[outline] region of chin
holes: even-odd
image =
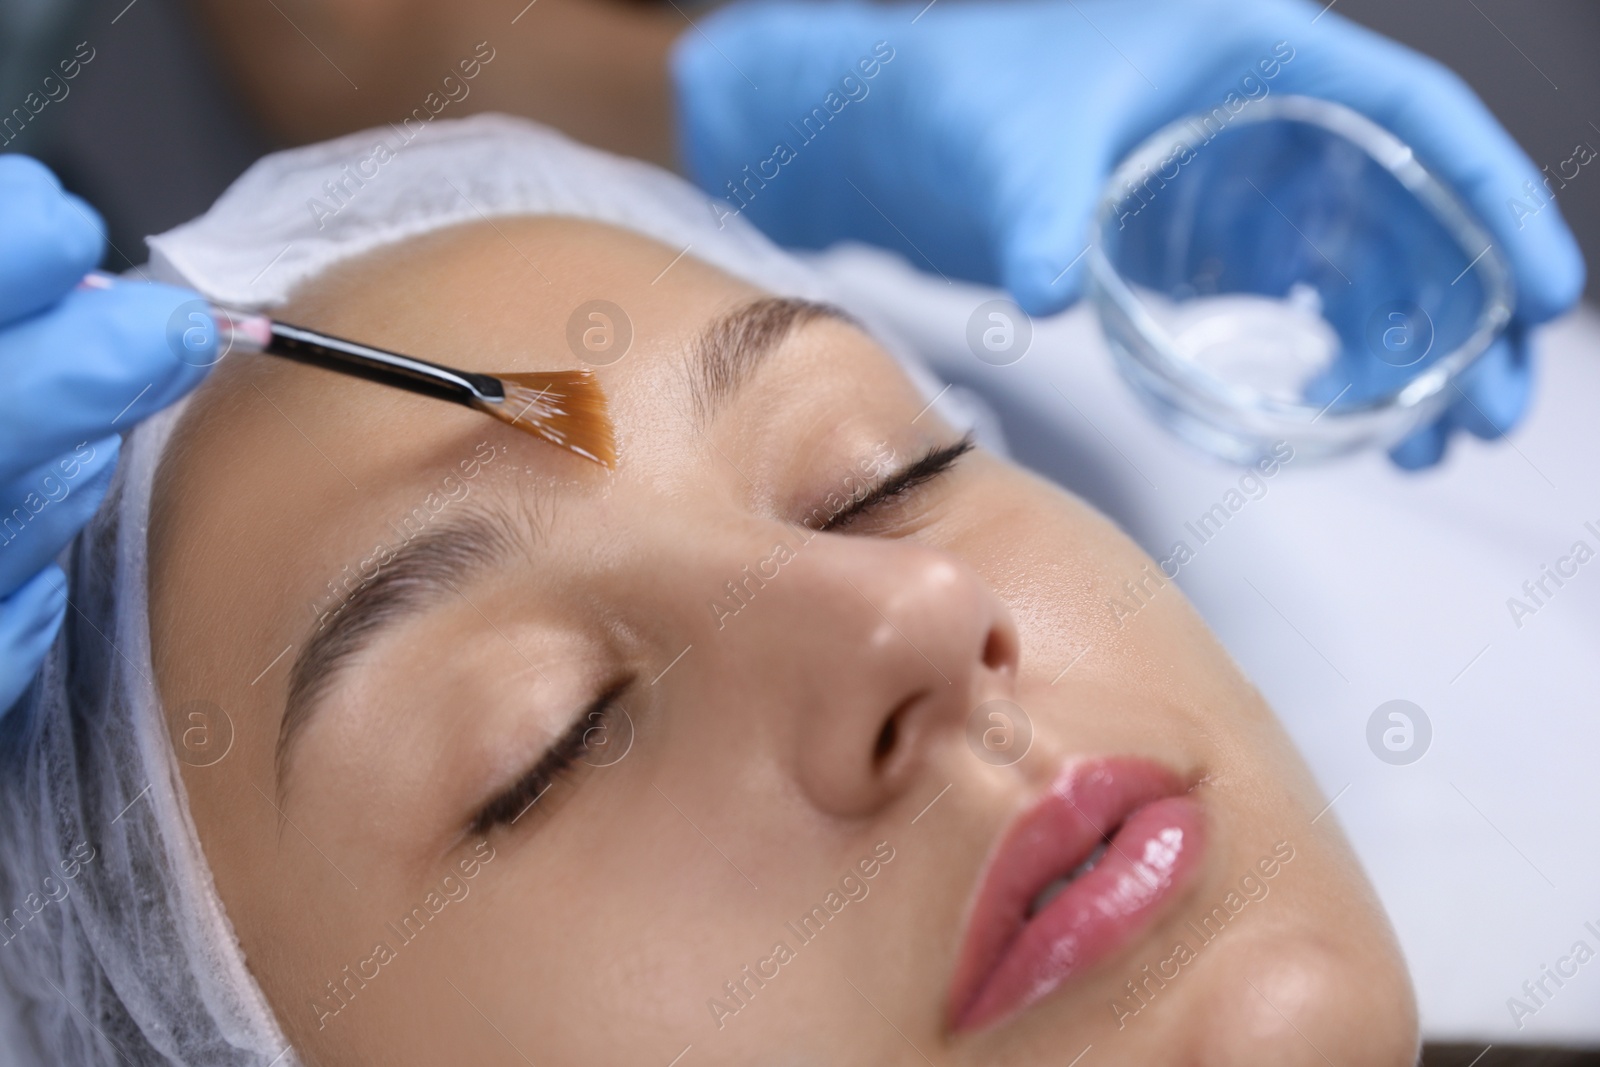
[[[1195,1036],[1172,1047],[1186,1050],[1160,1062],[1187,1067],[1324,1067],[1330,1062],[1351,1067],[1414,1067],[1420,1046],[1415,999],[1404,966],[1385,931],[1369,931],[1371,938],[1338,939],[1336,930],[1331,937],[1270,933],[1239,943],[1229,955],[1217,957],[1212,973],[1195,975],[1203,981],[1186,1009],[1182,1028]]]

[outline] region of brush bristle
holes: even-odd
[[[502,374],[496,376],[502,383],[506,398],[498,403],[480,405],[482,409],[506,423],[608,468],[614,467],[616,458],[612,426],[608,416],[606,398],[595,376],[588,370]]]

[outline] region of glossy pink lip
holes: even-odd
[[[1099,759],[1071,767],[1007,829],[990,862],[973,907],[953,980],[948,1013],[957,1031],[979,1028],[1027,1007],[1148,929],[1167,905],[1181,893],[1199,867],[1205,843],[1201,804],[1188,793],[1188,784],[1170,769],[1142,759]],[[1030,917],[1028,908],[1044,888],[1084,864],[1109,833],[1111,839],[1103,857]]]

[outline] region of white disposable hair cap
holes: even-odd
[[[175,407],[131,431],[107,499],[66,559],[73,608],[24,704],[0,721],[0,910],[0,1021],[0,1062],[10,1065],[50,1064],[289,1065],[298,1061],[250,971],[204,860],[154,680],[148,619],[147,538],[152,487],[162,452],[180,413]],[[779,294],[826,299],[827,287],[811,270],[778,250],[739,217],[719,221],[706,196],[659,168],[595,151],[534,123],[502,116],[484,115],[409,131],[390,126],[268,156],[249,168],[204,216],[150,240],[155,275],[194,288],[216,303],[239,308],[271,308],[316,274],[371,249],[455,224],[512,215],[560,215],[596,220],[639,232]],[[899,354],[930,397],[938,385],[901,350]],[[226,722],[214,712],[206,729],[223,729]]]

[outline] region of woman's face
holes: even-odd
[[[586,301],[608,299],[632,322],[631,347],[596,372],[608,397],[621,458],[610,471],[467,410],[260,355],[227,359],[191,406],[161,471],[151,530],[151,620],[158,675],[201,842],[252,969],[305,1061],[332,1064],[1067,1064],[1230,1064],[1410,1064],[1416,1044],[1413,999],[1388,927],[1308,775],[1266,707],[1174,588],[1127,538],[1077,499],[981,449],[968,451],[887,354],[847,321],[763,295],[673,248],[590,223],[509,219],[432,235],[343,267],[307,287],[283,318],[382,346],[488,372],[574,367],[568,321]]]

